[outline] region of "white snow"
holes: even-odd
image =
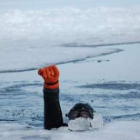
[[[70,120],[68,123],[68,129],[72,131],[83,131],[96,130],[96,129],[98,130],[102,128],[103,128],[103,119],[101,115],[102,114],[94,113],[94,117],[93,119],[87,118],[89,119],[82,118],[78,118],[74,120]]]
[[[62,127],[57,130],[55,129],[48,131],[40,129],[26,129],[26,126],[24,126],[17,124],[10,124],[10,127],[8,124],[0,124],[0,128],[3,127],[3,131],[1,131],[0,135],[0,139],[5,140],[15,140],[13,139],[20,140],[44,140],[48,139],[55,140],[61,139],[62,140],[72,140],[70,139],[77,140],[86,140],[84,139],[93,140],[119,140],[117,139],[122,140],[126,139],[129,140],[139,140],[140,138],[140,132],[139,134],[140,126],[140,122],[138,121],[116,121],[118,122],[113,122],[106,125],[100,130],[80,132],[71,132],[67,129],[69,128]],[[16,126],[17,130],[14,129],[14,130],[11,128],[15,128]],[[10,131],[9,126],[11,129]]]
[[[90,123],[87,119],[83,118],[77,118],[77,119],[69,121],[68,126],[69,130],[76,131],[86,131],[90,130],[90,126],[91,128]]]
[[[90,122],[93,129],[101,129],[103,126],[103,119],[101,114],[95,113],[94,114],[94,119],[91,119]]]
[[[124,92],[118,90],[114,92],[111,89],[111,92],[108,90],[99,91],[95,89],[82,89],[74,87],[80,85],[85,85],[87,82],[92,84],[97,82],[102,83],[113,80],[118,81],[123,81],[132,83],[135,82],[139,82],[139,68],[137,64],[139,60],[139,45],[128,45],[124,46],[117,46],[117,48],[121,48],[126,50],[120,53],[89,59],[81,62],[58,65],[61,73],[60,83],[60,87],[61,91],[60,94],[65,95],[70,94],[75,95],[87,94],[87,98],[89,94],[94,95],[98,95],[102,94],[107,95],[118,94],[120,91],[122,95],[130,93],[128,91]],[[118,140],[122,140],[126,139],[131,140],[140,140],[140,134],[139,132],[140,128],[140,121],[134,121],[130,118],[131,121],[113,121],[109,123],[105,123],[104,127],[96,131],[75,132],[71,132],[66,128],[62,127],[58,129],[54,129],[50,131],[43,130],[43,125],[40,127],[35,127],[26,125],[14,124],[11,121],[8,125],[7,122],[0,122],[0,139],[5,140],[43,140],[47,139],[56,140],[60,139],[69,140],[73,139],[74,140],[84,140],[88,138],[88,140]],[[94,106],[103,107],[103,108],[95,110],[103,115],[101,116],[116,116],[131,115],[135,114],[139,112],[139,108],[136,108],[140,105],[139,99],[134,98],[130,98],[130,100],[120,99],[119,98],[107,101],[97,97],[92,104],[94,108]],[[33,83],[34,81],[38,81],[43,82],[41,78],[37,74],[37,70],[34,71],[18,73],[1,73],[1,87],[6,86],[13,85],[17,83],[20,84],[21,81],[27,81]],[[39,96],[35,97],[31,97],[26,99],[29,103],[32,98],[32,102],[36,102],[34,107],[33,105],[31,108],[36,110],[33,112],[39,112],[34,108],[38,108],[39,104],[42,104],[43,100],[41,94],[42,96],[42,87],[33,87],[35,88],[30,87],[22,87],[25,93],[28,92],[33,92]],[[73,101],[69,102],[66,102],[61,99],[61,103],[62,109],[64,114],[71,108],[74,103]],[[99,64],[96,60],[110,60],[109,62],[103,61]],[[126,106],[130,107],[130,111],[127,107],[127,111],[122,108]],[[15,103],[15,107],[10,108],[16,110],[17,107]],[[132,91],[136,91],[139,89],[135,89]],[[24,98],[23,100],[22,100],[24,105]],[[38,120],[34,120],[35,123]],[[127,67],[127,72],[125,71]],[[132,74],[132,70],[134,71]],[[16,83],[12,83],[15,81]]]
[[[83,59],[97,55],[96,50],[92,49],[93,47],[88,48],[89,45],[95,45],[120,43],[131,42],[139,42],[140,34],[140,7],[139,6],[135,7],[123,8],[99,7],[88,9],[83,9],[70,7],[66,8],[60,8],[41,10],[9,10],[0,13],[0,71],[19,70],[31,69],[35,69],[41,66],[45,66],[46,64],[59,63],[82,59]],[[110,52],[110,50],[102,50],[99,54],[104,52]],[[79,48],[84,45],[88,47]]]
[[[11,46],[2,48],[0,52],[0,65],[1,63],[0,71],[20,70],[24,70],[28,69],[37,68],[45,66],[49,64],[53,64],[69,62],[70,61],[81,60],[87,58],[93,57],[101,55],[105,53],[107,54],[114,53],[118,51],[117,49],[101,49],[97,50],[89,48],[88,49],[86,48],[80,49],[82,48],[75,47],[71,49],[71,48],[58,47],[52,46],[48,46],[44,45],[41,49],[39,46],[37,48],[33,48],[28,46],[22,47],[18,47],[14,46],[13,49],[16,51],[13,51]]]
[[[138,5],[140,5],[140,4],[139,0],[112,0],[114,1],[110,0],[75,0],[77,1],[73,0],[55,0],[48,1],[44,0],[15,0],[13,1],[9,0],[5,0],[0,3],[1,8],[0,10],[5,11],[3,10],[12,9],[17,9],[15,8],[27,10],[28,9],[44,9],[53,8],[72,7],[76,7],[84,9],[89,8],[100,6],[117,7],[128,7]]]
[[[140,140],[140,127],[139,114],[140,110],[139,91],[139,86],[125,90],[119,89],[78,88],[78,86],[82,86],[96,84],[116,83],[138,85],[140,82],[140,68],[139,64],[140,56],[140,49],[139,45],[140,41],[140,4],[138,0],[122,0],[124,1],[117,0],[113,1],[109,0],[86,0],[68,1],[67,4],[64,0],[47,2],[43,0],[38,1],[30,0],[26,1],[16,0],[14,1],[6,0],[0,3],[0,101],[0,140],[87,140]],[[38,85],[44,81],[37,74],[37,69],[53,63],[60,65],[57,65],[61,72],[60,81],[60,95],[62,95],[61,103],[63,115],[70,109],[75,102],[80,101],[89,101],[96,111],[104,117],[122,117],[122,119],[115,119],[109,123],[105,123],[105,125],[98,130],[81,132],[70,132],[67,128],[63,127],[49,131],[43,129],[43,125],[37,125],[43,122],[42,118],[43,114],[43,110],[42,85]],[[102,47],[97,45],[117,44],[129,43],[126,45],[114,46],[106,46]],[[34,71],[29,71],[18,73],[15,71],[26,70],[30,70],[34,68]],[[92,123],[95,126],[99,125],[98,120]],[[127,98],[132,94],[133,98]],[[12,123],[10,119],[16,121]],[[35,125],[29,123],[32,121]],[[123,49],[124,51],[117,53]],[[128,114],[129,118],[125,118]],[[137,43],[138,44],[128,44]]]

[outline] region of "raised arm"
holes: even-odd
[[[44,128],[49,130],[49,129],[53,128],[57,128],[61,126],[63,126],[63,122],[62,113],[59,100],[59,80],[58,82],[59,76],[59,72],[58,68],[54,65],[53,65],[42,68],[38,70],[38,74],[44,79],[44,90],[43,88],[44,96]]]

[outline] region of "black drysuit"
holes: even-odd
[[[44,93],[44,128],[50,130],[52,128],[58,128],[62,126],[67,126],[67,124],[63,123],[62,111],[61,110],[59,99],[59,88],[55,89],[45,89],[45,87],[43,91]]]

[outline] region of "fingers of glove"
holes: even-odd
[[[54,72],[54,77],[59,77],[59,72],[58,68],[54,65],[53,64],[52,68]]]
[[[45,75],[48,77],[46,78],[51,78],[51,74],[49,68],[51,67],[49,66],[47,67],[45,67]]]
[[[45,68],[44,67],[42,76],[44,80],[45,81],[46,81],[48,77],[47,73],[46,72]]]
[[[39,68],[38,73],[40,76],[43,74],[43,70],[41,69],[40,70]]]
[[[54,72],[52,66],[49,67],[50,75],[52,78],[54,76]]]
[[[57,80],[54,76],[54,72],[52,68],[52,66],[47,67],[45,69],[44,76],[45,80],[44,78],[45,82],[50,83],[55,83],[58,79]],[[46,78],[45,79],[45,77],[46,77]]]
[[[47,78],[46,72],[45,74],[45,69],[43,68],[41,69],[39,69],[38,72],[39,75],[43,77],[42,78],[44,79],[45,82]]]
[[[52,66],[48,66],[44,68],[42,68],[38,70],[38,74],[41,75],[45,82],[50,83],[55,83],[58,79],[59,75],[59,71],[57,67],[54,65],[50,65]]]

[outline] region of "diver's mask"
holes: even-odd
[[[93,108],[87,103],[76,103],[78,104],[74,105],[67,115],[67,118],[68,116],[69,120],[73,120],[80,117],[85,118],[87,118],[85,119],[89,118],[93,119],[93,113],[95,112]]]

